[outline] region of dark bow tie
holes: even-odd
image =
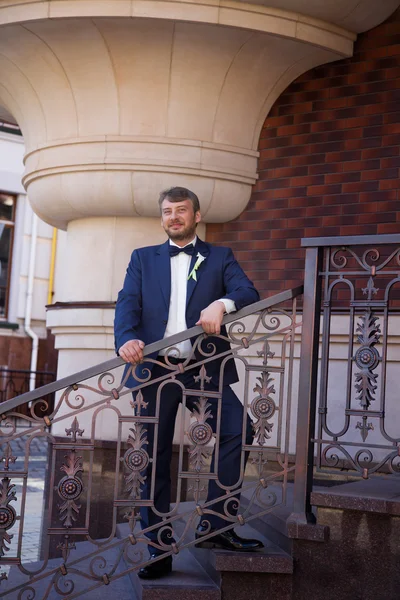
[[[169,247],[169,253],[170,257],[172,257],[176,256],[181,252],[183,252],[189,255],[193,255],[194,253],[194,248],[193,244],[190,244],[186,246],[181,248],[182,247],[175,246],[170,244]]]

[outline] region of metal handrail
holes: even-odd
[[[400,244],[400,234],[381,234],[379,235],[367,235],[345,236],[323,237],[302,238],[301,243],[301,247],[333,247],[350,246],[367,245],[371,244],[375,245],[394,244]]]
[[[125,361],[121,357],[116,357],[79,372],[68,376],[29,392],[22,394],[4,402],[0,406],[0,415],[15,409],[19,406],[28,402],[34,401],[44,396],[77,384],[82,381],[101,374],[101,373],[112,370],[125,364]],[[224,316],[222,324],[225,325],[237,320],[248,316],[256,312],[270,308],[276,305],[294,298],[303,293],[303,284],[294,288],[274,295],[264,300],[251,304],[236,312]],[[203,331],[202,326],[196,326],[182,332],[147,345],[144,349],[144,356],[148,356],[155,353],[186,340],[200,335]]]

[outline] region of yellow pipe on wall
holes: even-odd
[[[49,273],[49,278],[48,293],[47,304],[52,304],[53,296],[54,292],[53,288],[54,284],[55,262],[56,251],[57,237],[57,228],[53,228],[52,244],[51,251],[51,257]]]

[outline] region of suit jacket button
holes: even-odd
[[[167,320],[163,320],[163,322],[162,320],[163,324],[167,324]]]

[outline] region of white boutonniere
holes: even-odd
[[[197,275],[196,273],[198,269],[206,257],[201,255],[202,254],[198,253],[196,262],[193,268],[188,277],[188,282],[191,278],[195,281],[197,281]]]

